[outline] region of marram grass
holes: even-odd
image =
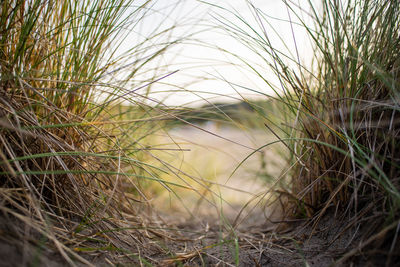
[[[251,69],[275,91],[275,97],[284,110],[278,118],[265,115],[266,127],[274,133],[290,152],[290,175],[282,178],[285,182],[276,184],[285,186],[278,189],[282,199],[286,199],[284,207],[286,215],[308,217],[316,227],[325,214],[335,215],[341,218],[348,228],[361,229],[363,237],[357,250],[362,251],[368,247],[375,249],[368,250],[371,255],[385,251],[384,256],[388,264],[400,253],[398,244],[400,240],[398,230],[400,223],[400,160],[399,156],[400,142],[400,1],[389,1],[324,0],[320,1],[310,1],[300,7],[296,1],[283,1],[290,16],[285,23],[292,23],[292,29],[302,26],[313,46],[313,59],[309,67],[299,60],[302,43],[298,40],[285,40],[295,44],[295,48],[285,53],[282,48],[272,45],[272,35],[280,32],[271,30],[270,21],[275,19],[248,1],[254,19],[251,23],[237,12],[230,12],[236,20],[227,21],[221,14],[230,10],[220,7],[216,16],[230,35],[240,41],[259,57],[260,66],[246,65]],[[279,85],[275,87],[263,74],[265,69],[274,72]],[[345,259],[358,253],[355,249]],[[245,65],[246,58],[240,58]]]
[[[126,60],[141,56],[138,50],[147,48],[154,53],[153,58],[163,54],[171,44],[165,43],[157,49],[150,36],[142,43],[137,43],[125,54],[114,54],[135,25],[146,15],[153,1],[124,1],[102,0],[93,1],[63,0],[48,1],[36,0],[5,0],[0,2],[0,212],[5,220],[2,224],[9,236],[4,238],[16,237],[16,240],[44,240],[44,245],[56,249],[70,265],[75,265],[76,260],[88,265],[93,264],[75,252],[106,250],[121,254],[132,254],[133,260],[148,263],[138,252],[127,251],[120,237],[130,238],[130,249],[136,246],[142,247],[145,240],[136,237],[142,236],[148,220],[140,215],[139,210],[147,205],[148,200],[142,189],[148,181],[161,182],[157,174],[164,171],[157,167],[146,163],[146,157],[152,156],[141,143],[163,125],[162,120],[166,115],[156,113],[152,108],[143,103],[146,96],[141,96],[138,90],[152,84],[154,80],[143,80],[137,72],[152,60],[129,65],[129,70],[120,67]],[[123,101],[129,101],[131,106],[118,111]],[[167,188],[181,185],[164,183]],[[141,84],[134,88],[127,87],[138,82]],[[128,225],[131,230],[123,231]]]

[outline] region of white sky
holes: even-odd
[[[169,0],[159,0],[141,23],[140,34],[145,36],[160,25],[165,28],[177,25],[170,40],[183,36],[194,34],[185,41],[176,45],[167,53],[154,62],[150,67],[161,66],[157,71],[160,76],[176,70],[180,71],[151,86],[152,93],[151,97],[163,101],[168,105],[200,105],[205,103],[204,99],[211,102],[222,101],[229,101],[234,99],[263,97],[261,93],[273,94],[273,90],[259,77],[241,62],[233,56],[218,49],[219,47],[243,59],[253,67],[257,69],[263,77],[278,86],[278,82],[265,62],[251,50],[249,44],[245,46],[236,38],[232,38],[228,33],[221,28],[221,21],[232,24],[249,33],[250,29],[243,24],[239,24],[240,20],[227,11],[213,5],[217,5],[233,12],[242,18],[261,33],[263,29],[259,27],[248,1],[242,0],[206,0],[210,5],[197,0],[181,0],[176,2]],[[291,53],[294,58],[298,56],[301,61],[309,61],[311,50],[309,42],[305,37],[305,31],[300,27],[289,23],[288,9],[285,5],[283,0],[254,0],[250,2],[266,16],[272,16],[266,20],[271,25],[264,24],[268,36],[275,47],[287,54]],[[295,0],[289,7],[296,9],[298,5],[308,11],[308,0]],[[129,37],[123,48],[131,47],[138,39],[137,31]],[[255,50],[267,58],[264,46],[257,46]],[[290,19],[295,22],[296,16],[290,11]],[[156,43],[165,40],[165,36],[153,41]],[[258,93],[240,87],[242,86],[257,91]],[[240,86],[231,86],[235,84]]]

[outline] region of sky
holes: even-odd
[[[164,54],[148,66],[148,70],[157,69],[157,71],[143,71],[138,81],[143,80],[152,75],[159,77],[174,73],[156,83],[151,85],[151,97],[155,100],[171,106],[198,106],[210,102],[224,102],[237,101],[244,98],[264,98],[280,88],[278,80],[268,66],[271,62],[268,56],[268,48],[265,44],[253,42],[251,38],[259,33],[264,43],[267,37],[274,47],[283,53],[307,65],[311,57],[311,46],[303,28],[296,25],[298,20],[291,9],[296,10],[300,7],[307,11],[308,0],[297,0],[288,3],[289,8],[284,4],[284,0],[255,0],[251,1],[241,0],[208,0],[204,1],[194,0],[157,0],[151,7],[140,25],[128,36],[121,50],[134,46],[138,41],[157,32],[172,26],[177,26],[170,33],[154,39],[152,49],[148,49],[148,54],[157,47],[156,43],[180,40]],[[229,30],[242,31],[250,35],[243,41],[237,36],[233,36]],[[309,21],[306,12],[302,12],[302,19]],[[264,81],[264,79],[273,85],[274,89]],[[292,62],[293,68],[298,68],[296,63]],[[258,9],[258,15],[255,15],[254,9]]]

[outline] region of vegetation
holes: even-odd
[[[89,265],[93,264],[76,253],[103,250],[126,254],[124,243],[127,237],[131,238],[130,247],[141,246],[144,241],[137,239],[147,224],[145,215],[137,213],[148,201],[143,191],[143,181],[157,181],[160,169],[146,163],[146,158],[152,157],[149,148],[141,144],[156,130],[163,127],[162,115],[144,103],[147,97],[146,90],[157,79],[165,78],[170,73],[158,74],[156,68],[150,79],[143,78],[145,67],[165,52],[173,42],[155,45],[156,37],[173,29],[156,28],[153,34],[123,50],[125,40],[135,27],[141,27],[140,23],[149,11],[153,1],[124,1],[102,0],[95,1],[61,0],[50,1],[34,0],[7,0],[0,3],[0,162],[0,204],[3,232],[22,243],[30,239],[45,252],[47,247],[55,248],[69,264],[74,265],[76,260]],[[128,256],[135,260],[146,262],[139,251]],[[129,108],[121,109],[121,102],[132,104]],[[25,245],[25,253],[31,253]]]
[[[249,2],[257,23],[251,23],[235,12],[236,21],[228,21],[220,18],[227,32],[257,54],[264,63],[274,72],[281,86],[276,88],[257,68],[242,60],[246,64],[272,87],[286,111],[281,114],[281,123],[277,124],[266,115],[267,128],[274,132],[291,153],[289,164],[291,172],[284,187],[277,189],[286,200],[284,208],[287,216],[295,215],[310,218],[315,230],[324,215],[335,216],[349,229],[361,229],[362,237],[357,247],[342,258],[341,263],[361,251],[366,251],[371,255],[383,255],[386,264],[398,260],[399,250],[400,200],[399,159],[397,152],[400,147],[399,139],[400,33],[400,3],[396,1],[348,1],[324,0],[319,3],[309,1],[310,9],[309,14],[290,1],[284,1],[291,16],[290,25],[305,29],[314,47],[312,66],[306,66],[300,61],[298,48],[302,44],[296,43],[294,51],[286,52],[272,45],[269,25],[272,18]],[[220,7],[224,12],[229,11]]]
[[[252,152],[248,157],[274,144],[282,143],[288,151],[288,167],[278,176],[264,173],[282,206],[284,221],[290,217],[303,218],[312,226],[312,236],[326,217],[332,217],[354,233],[351,250],[336,257],[338,265],[355,256],[365,255],[387,265],[400,260],[400,159],[397,153],[400,148],[399,113],[400,89],[400,1],[321,0],[321,6],[310,0],[308,13],[291,1],[283,1],[292,17],[286,23],[306,30],[314,49],[313,60],[309,67],[300,62],[298,50],[285,52],[274,46],[268,28],[270,17],[248,1],[256,24],[249,22],[239,14],[215,5],[216,16],[226,32],[242,43],[259,57],[263,72],[267,69],[275,74],[280,86],[276,86],[245,58],[238,59],[275,91],[275,95],[267,100],[253,101],[245,100],[236,104],[210,104],[197,109],[169,108],[150,99],[149,93],[153,84],[174,74],[165,71],[156,59],[179,41],[168,39],[175,26],[168,28],[159,27],[123,51],[129,34],[138,29],[153,7],[153,1],[113,0],[80,1],[76,0],[5,0],[0,3],[0,235],[3,240],[13,240],[29,254],[39,251],[38,264],[44,263],[51,250],[56,250],[68,264],[97,264],[91,260],[97,258],[99,262],[149,265],[162,263],[173,264],[202,256],[204,251],[228,245],[234,264],[240,264],[240,235],[235,232],[239,216],[231,226],[221,210],[218,241],[185,254],[177,254],[161,240],[180,241],[188,239],[152,215],[149,193],[158,194],[162,188],[182,202],[174,188],[180,188],[200,196],[199,202],[210,199],[221,203],[225,200],[210,188],[218,182],[196,178],[164,159],[154,140],[159,133],[184,124],[193,125],[206,120],[248,127],[264,127],[278,139]],[[222,12],[229,12],[237,20],[227,20]],[[187,230],[187,236],[201,230]],[[162,179],[173,175],[176,180]],[[190,178],[198,187],[190,185]]]
[[[178,125],[186,125],[187,122],[192,123],[204,123],[208,121],[223,123],[229,123],[233,121],[243,123],[252,116],[254,111],[253,106],[246,101],[242,101],[234,103],[218,103],[206,104],[196,108],[185,108],[180,110],[178,114],[182,120],[177,120],[174,122]],[[176,112],[177,110],[175,107],[172,111]],[[268,101],[266,101],[264,105],[268,105]],[[170,112],[167,107],[166,112]]]

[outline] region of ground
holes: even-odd
[[[314,227],[301,220],[277,224],[269,222],[250,224],[243,224],[238,227],[236,233],[238,240],[238,250],[235,249],[234,237],[225,231],[225,236],[218,225],[211,226],[206,233],[200,234],[191,237],[194,241],[171,244],[178,252],[180,248],[181,254],[175,259],[182,259],[185,266],[235,266],[236,260],[238,260],[239,266],[331,266],[336,260],[353,246],[356,240],[352,239],[351,231],[346,231],[342,232],[343,228],[339,220],[331,219],[326,216],[311,236]],[[182,229],[192,229],[192,225],[181,225]]]
[[[334,213],[327,213],[315,228],[309,220],[292,220],[282,223],[267,222],[262,216],[254,216],[244,221],[236,228],[234,234],[226,228],[229,223],[221,224],[221,219],[210,217],[202,220],[194,219],[168,225],[170,232],[162,238],[154,238],[141,248],[142,257],[156,266],[299,266],[385,266],[385,262],[378,258],[373,258],[357,253],[350,255],[344,263],[340,263],[340,258],[347,253],[358,252],[356,248],[360,241],[360,230],[353,228],[347,228],[342,218],[335,218]],[[33,240],[28,240],[24,243],[16,242],[11,237],[6,240],[2,239],[0,245],[0,266],[68,266],[61,256],[49,247],[38,248]],[[96,266],[138,266],[138,261],[115,252],[100,250],[79,254]],[[388,266],[400,266],[398,262],[392,260]],[[77,267],[86,265],[77,262]]]

